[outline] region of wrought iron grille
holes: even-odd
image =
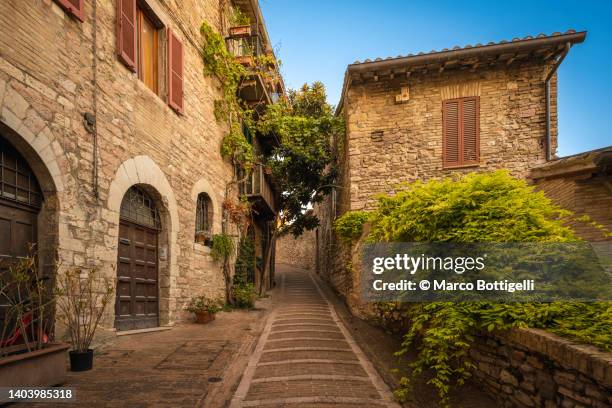
[[[126,193],[122,201],[120,213],[122,218],[155,229],[160,229],[161,227],[160,217],[154,201],[147,193],[137,186],[132,186]]]
[[[211,201],[209,197],[206,193],[200,193],[197,198],[196,217],[196,221],[195,230],[196,234],[200,232],[210,232],[211,222],[210,218],[211,204],[210,206]]]
[[[0,197],[39,209],[42,206],[43,196],[36,178],[26,160],[4,138],[0,137]]]

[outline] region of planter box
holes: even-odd
[[[238,26],[230,27],[229,30],[229,36],[232,38],[243,38],[251,36],[251,26],[249,25],[241,25],[243,26]]]
[[[201,324],[205,324],[210,322],[211,321],[215,320],[215,315],[214,313],[206,312],[203,312],[199,313],[195,313],[196,317],[196,323]]]
[[[70,345],[66,344],[57,343],[49,345],[43,349],[11,355],[7,357],[0,358],[0,383],[3,386],[20,387],[43,387],[59,385],[65,383],[67,367],[66,360],[66,352]],[[1,404],[9,401],[0,400]]]

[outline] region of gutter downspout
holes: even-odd
[[[553,76],[564,59],[567,55],[571,47],[571,43],[567,41],[563,52],[558,58],[553,65],[551,69],[547,75],[545,79],[546,110],[546,160],[547,162],[551,160],[552,156],[551,126],[551,111],[550,82]]]

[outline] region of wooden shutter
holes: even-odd
[[[170,107],[179,113],[183,114],[183,105],[184,97],[183,93],[184,85],[183,70],[184,56],[183,45],[176,35],[168,28],[167,39],[168,37],[168,63],[167,61],[168,71],[167,75],[168,79],[168,103]]]
[[[456,166],[460,164],[460,157],[459,153],[460,145],[460,101],[458,100],[443,101],[443,164],[445,167],[450,166]]]
[[[479,155],[479,102],[477,97],[472,97],[470,98],[464,98],[462,101],[461,111],[462,127],[461,126],[462,134],[462,165],[476,164],[478,163]]]
[[[443,167],[449,167],[478,164],[479,160],[479,97],[468,97],[443,101]]]
[[[84,17],[84,10],[83,12],[84,4],[83,6],[84,0],[55,0],[57,4],[61,7],[67,12],[71,14],[81,21],[83,21]]]
[[[133,71],[136,71],[136,55],[137,50],[136,41],[137,40],[136,33],[136,0],[117,0],[117,52],[120,60],[129,68]]]

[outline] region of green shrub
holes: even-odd
[[[365,211],[349,211],[344,214],[335,220],[334,225],[334,229],[338,236],[344,240],[349,241],[360,237],[363,229],[363,225],[368,221],[369,213]]]
[[[246,284],[234,285],[232,289],[235,302],[235,306],[239,308],[252,308],[254,305],[256,295],[254,286],[251,282]]]
[[[472,173],[457,179],[434,180],[427,182],[415,182],[393,196],[380,196],[378,209],[370,216],[372,227],[368,239],[375,242],[565,242],[578,240],[572,230],[563,224],[570,213],[556,206],[541,192],[537,192],[524,181],[513,178],[505,170],[488,173]],[[480,302],[464,303],[436,302],[424,304],[387,305],[386,309],[401,310],[402,317],[408,324],[408,330],[397,356],[404,356],[411,350],[416,350],[417,358],[411,364],[413,377],[429,371],[434,374],[427,382],[436,387],[443,406],[448,404],[449,387],[453,384],[462,385],[474,367],[469,355],[470,346],[478,335],[490,331],[508,329],[512,327],[539,327],[581,341],[594,344],[605,350],[612,350],[612,303],[586,303],[566,302],[542,303],[502,303]],[[405,400],[410,392],[410,378],[403,377],[395,394],[399,400]]]
[[[230,235],[226,234],[215,234],[212,238],[211,256],[215,261],[224,260],[228,259],[232,254],[234,250],[234,244],[232,239]]]

